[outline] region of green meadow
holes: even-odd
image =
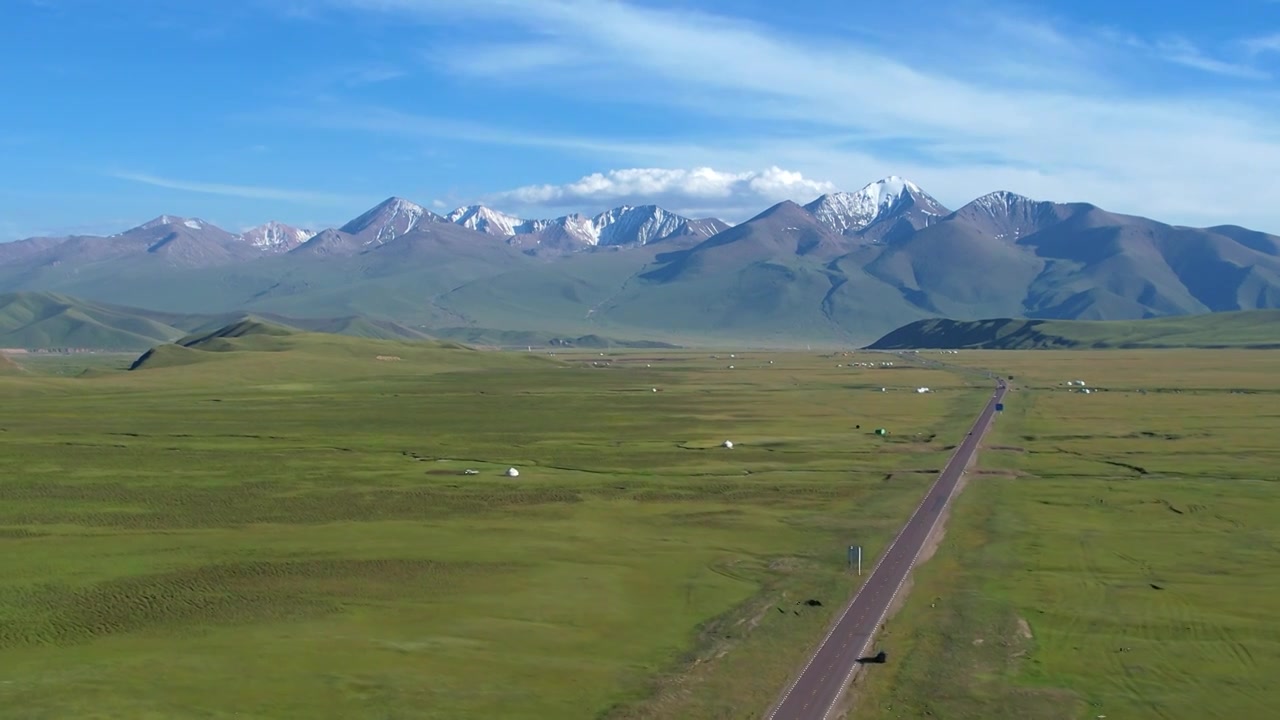
[[[872,668],[857,685],[858,717],[865,718],[1272,718],[1280,701],[1280,524],[1280,353],[1268,351],[1154,350],[1146,351],[1067,351],[920,353],[923,358],[1013,375],[1015,386],[979,460],[979,469],[955,504],[941,548],[916,574],[913,592],[880,643],[890,651],[891,664]],[[1067,380],[1083,380],[1096,391],[1087,395],[1063,386]]]
[[[857,541],[874,557],[907,517],[990,391],[984,380],[933,368],[846,366],[886,356],[668,351],[547,353],[479,352],[454,345],[369,340],[248,328],[158,350],[132,372],[117,358],[93,358],[78,372],[74,357],[23,359],[0,376],[0,702],[5,719],[84,718],[700,718],[757,716],[775,698],[857,582],[845,569],[845,546]]]

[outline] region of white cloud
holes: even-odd
[[[531,185],[492,195],[488,201],[499,204],[504,203],[521,207],[597,207],[603,204],[630,203],[655,203],[677,210],[709,206],[726,209],[762,209],[762,204],[788,199],[807,201],[816,196],[837,189],[832,183],[805,178],[801,173],[773,167],[758,171],[725,172],[706,167],[690,169],[631,168],[591,174],[573,182],[561,185]]]
[[[202,182],[167,178],[142,173],[126,172],[112,172],[107,174],[116,178],[163,188],[192,192],[264,200],[276,200],[292,202],[317,204],[363,202],[368,198],[354,198],[350,196],[312,191],[241,185]]]
[[[965,52],[909,52],[826,37],[791,37],[781,30],[705,12],[635,5],[615,0],[469,0],[329,0],[348,7],[409,13],[424,23],[484,20],[488,29],[513,25],[529,35],[509,50],[554,60],[556,72],[537,62],[511,65],[486,60],[498,48],[461,42],[451,49],[448,67],[455,73],[496,83],[491,92],[534,86],[575,98],[588,91],[595,98],[695,113],[726,126],[721,139],[676,151],[657,141],[537,137],[545,147],[561,145],[605,155],[645,149],[652,163],[665,166],[758,167],[761,159],[852,188],[889,172],[907,176],[954,204],[997,187],[1053,199],[1087,199],[1118,211],[1142,213],[1181,222],[1264,222],[1280,228],[1280,211],[1273,210],[1270,169],[1280,165],[1280,110],[1273,95],[1241,93],[1222,83],[1204,83],[1193,74],[1170,81],[1168,63],[1245,79],[1262,77],[1254,68],[1211,57],[1182,40],[1127,46],[1096,33],[1085,40],[1042,23],[1020,43],[1006,25],[1001,46],[1023,82],[992,72],[975,72]],[[982,34],[964,36],[986,68],[999,65]],[[761,128],[792,130],[790,138],[750,135]],[[513,132],[490,136],[496,142],[532,142]],[[841,135],[892,138],[892,142],[836,140]],[[611,82],[584,87],[582,80],[603,75]],[[1047,67],[1041,83],[1025,82]]]

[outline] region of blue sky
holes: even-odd
[[[0,27],[0,241],[47,233],[118,231],[163,213],[201,217],[234,231],[272,218],[317,229],[342,223],[391,194],[442,210],[478,201],[524,217],[595,211],[626,202],[657,202],[675,210],[740,220],[782,198],[806,201],[829,189],[853,190],[886,174],[905,175],[953,209],[990,190],[1007,189],[1041,199],[1090,201],[1112,210],[1196,225],[1234,223],[1280,233],[1280,1],[1150,3],[1079,0],[1049,2],[802,0],[358,0],[6,0]]]

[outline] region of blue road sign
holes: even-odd
[[[1004,404],[1002,403],[997,403],[994,409],[998,412],[1002,412],[1004,409]]]

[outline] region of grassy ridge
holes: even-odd
[[[141,348],[181,336],[184,331],[169,324],[161,313],[149,314],[50,293],[23,292],[19,293],[0,294],[0,347],[26,348],[83,347],[106,349],[126,349]]]
[[[170,342],[194,332],[215,331],[232,324],[249,320],[261,323],[263,319],[237,312],[207,315],[172,313],[98,303],[90,300],[51,293],[21,292],[0,295],[0,347],[31,348],[87,348],[112,351],[143,349],[162,343]],[[428,335],[393,322],[354,317],[299,319],[267,316],[271,323],[302,330],[384,339],[426,339]]]
[[[843,570],[845,545],[855,536],[874,554],[906,517],[986,392],[936,370],[837,368],[847,360],[808,354],[740,354],[732,359],[669,351],[546,356],[312,334],[242,334],[220,352],[186,348],[199,362],[77,379],[40,375],[0,376],[0,545],[0,704],[22,718],[103,716],[548,718],[744,716],[767,706],[838,605],[855,587]],[[281,343],[267,352],[235,346],[250,341]],[[892,429],[887,439],[869,434],[875,424]],[[825,600],[818,609],[796,603],[809,596]],[[519,479],[501,477],[509,464],[523,470]],[[909,392],[919,384],[939,390],[930,396]]]
[[[252,314],[233,312],[210,314],[182,314],[103,304],[79,298],[51,293],[21,292],[0,295],[0,347],[47,349],[72,347],[112,351],[139,350],[174,341],[193,333],[212,332],[243,321],[272,324],[309,332],[337,334],[373,339],[394,340],[423,340],[439,337],[502,347],[547,346],[556,340],[580,347],[674,347],[667,343],[634,333],[615,336],[560,334],[544,331],[512,331],[473,326],[450,326],[427,330],[384,319],[354,315],[338,317],[289,317],[270,313]]]
[[[881,350],[928,348],[955,349],[1065,349],[1219,347],[1272,348],[1280,347],[1280,310],[1257,310],[1129,321],[1088,321],[1001,319],[970,321],[935,319],[913,322],[884,336],[868,347]]]
[[[960,497],[938,554],[918,571],[914,590],[882,643],[897,661],[871,671],[862,688],[858,717],[1044,718],[1109,717],[1150,718],[1270,718],[1278,697],[1273,679],[1280,670],[1280,633],[1274,621],[1280,580],[1277,479],[1276,407],[1280,353],[1169,350],[1096,353],[967,353],[954,360],[1016,376],[1018,389],[1010,395],[979,463],[983,469]],[[1102,392],[1086,395],[1062,388],[1062,379],[1081,375]]]

